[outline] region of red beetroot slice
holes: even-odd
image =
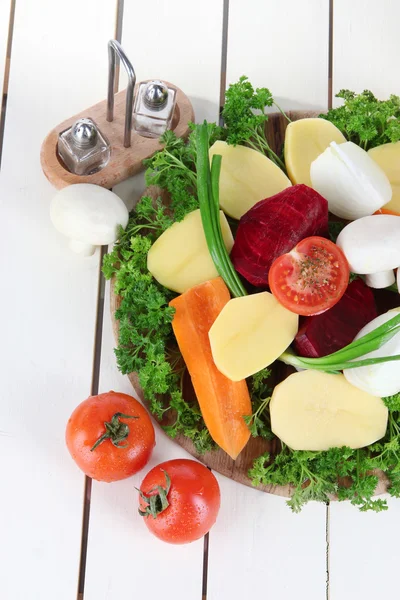
[[[290,187],[275,195],[259,202],[242,216],[239,223],[234,245],[230,256],[236,270],[252,284],[259,287],[267,286],[269,269],[276,258],[290,251],[305,237],[316,236],[328,237],[328,202],[314,190],[303,184]]]
[[[311,358],[323,357],[342,348],[351,343],[360,330],[377,316],[377,312],[373,292],[361,279],[356,279],[350,284],[340,301],[330,309],[322,314],[305,318],[294,340],[294,348],[298,355]]]

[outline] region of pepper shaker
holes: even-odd
[[[158,138],[168,129],[170,129],[176,101],[176,90],[167,86],[166,84],[159,80],[148,81],[140,84],[135,100],[133,115],[133,129],[140,135],[144,137],[154,138]]]
[[[80,176],[93,174],[105,167],[109,161],[111,152],[110,144],[92,119],[88,118],[80,118],[70,127],[59,134],[57,149],[58,155],[70,172]]]

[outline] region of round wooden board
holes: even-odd
[[[276,451],[276,441],[267,441],[260,438],[251,437],[247,445],[235,461],[230,458],[222,449],[217,449],[202,455],[197,452],[191,440],[180,434],[173,440],[193,456],[210,468],[240,483],[253,487],[247,474],[255,458],[266,452],[270,452],[272,456]],[[274,151],[279,155],[282,150],[287,122],[283,115],[279,113],[270,115],[266,129],[269,142]],[[115,317],[115,312],[119,307],[121,299],[114,292],[114,284],[112,280],[110,288],[111,299],[110,306],[113,329],[116,342],[118,342],[119,324]],[[256,488],[268,493],[290,498],[294,488],[289,485],[285,486],[261,485]],[[143,395],[136,373],[130,373],[128,377],[143,404],[148,405]],[[293,111],[287,113],[291,120],[318,116],[318,112]],[[388,481],[382,472],[377,472],[379,482],[375,494],[386,493]],[[148,188],[145,193],[154,197],[165,197],[162,191],[157,188]],[[288,368],[282,365],[282,371],[278,376],[280,380],[287,376]],[[168,425],[168,420],[163,420],[159,425]]]

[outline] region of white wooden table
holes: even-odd
[[[129,381],[116,370],[107,291],[100,277],[100,254],[84,260],[72,254],[49,221],[49,202],[54,192],[40,170],[39,151],[44,136],[56,123],[106,97],[107,41],[118,35],[140,78],[162,77],[180,86],[192,99],[198,119],[217,119],[221,88],[246,73],[254,84],[268,86],[286,108],[328,108],[330,72],[334,93],[344,86],[359,91],[367,87],[381,97],[400,92],[398,75],[400,6],[397,0],[334,0],[331,13],[329,0],[204,0],[195,3],[182,0],[154,0],[150,2],[106,0],[15,0],[0,0],[0,81],[5,80],[6,112],[1,116],[4,133],[0,176],[1,354],[0,435],[0,600],[111,600],[149,597],[167,600],[237,600],[245,598],[364,600],[396,596],[398,585],[400,502],[389,500],[390,510],[382,514],[361,514],[347,504],[308,505],[300,515],[292,515],[282,499],[241,486],[217,474],[222,496],[220,516],[208,539],[185,546],[168,546],[150,535],[138,515],[136,487],[144,473],[116,484],[89,483],[85,490],[85,480],[68,455],[64,442],[65,424],[74,407],[92,392],[114,390],[131,393]],[[169,458],[184,456],[184,452],[158,430],[156,448],[149,467]],[[141,177],[120,185],[118,191],[130,206],[143,188]],[[9,20],[15,6],[15,15],[7,48]]]

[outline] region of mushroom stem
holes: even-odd
[[[93,255],[95,251],[96,247],[96,246],[73,239],[71,239],[69,243],[69,245],[70,249],[74,251],[76,253],[86,257]]]
[[[365,280],[367,285],[372,288],[379,289],[385,288],[395,283],[395,277],[394,272],[391,268],[391,270],[382,271],[370,274],[367,274]]]

